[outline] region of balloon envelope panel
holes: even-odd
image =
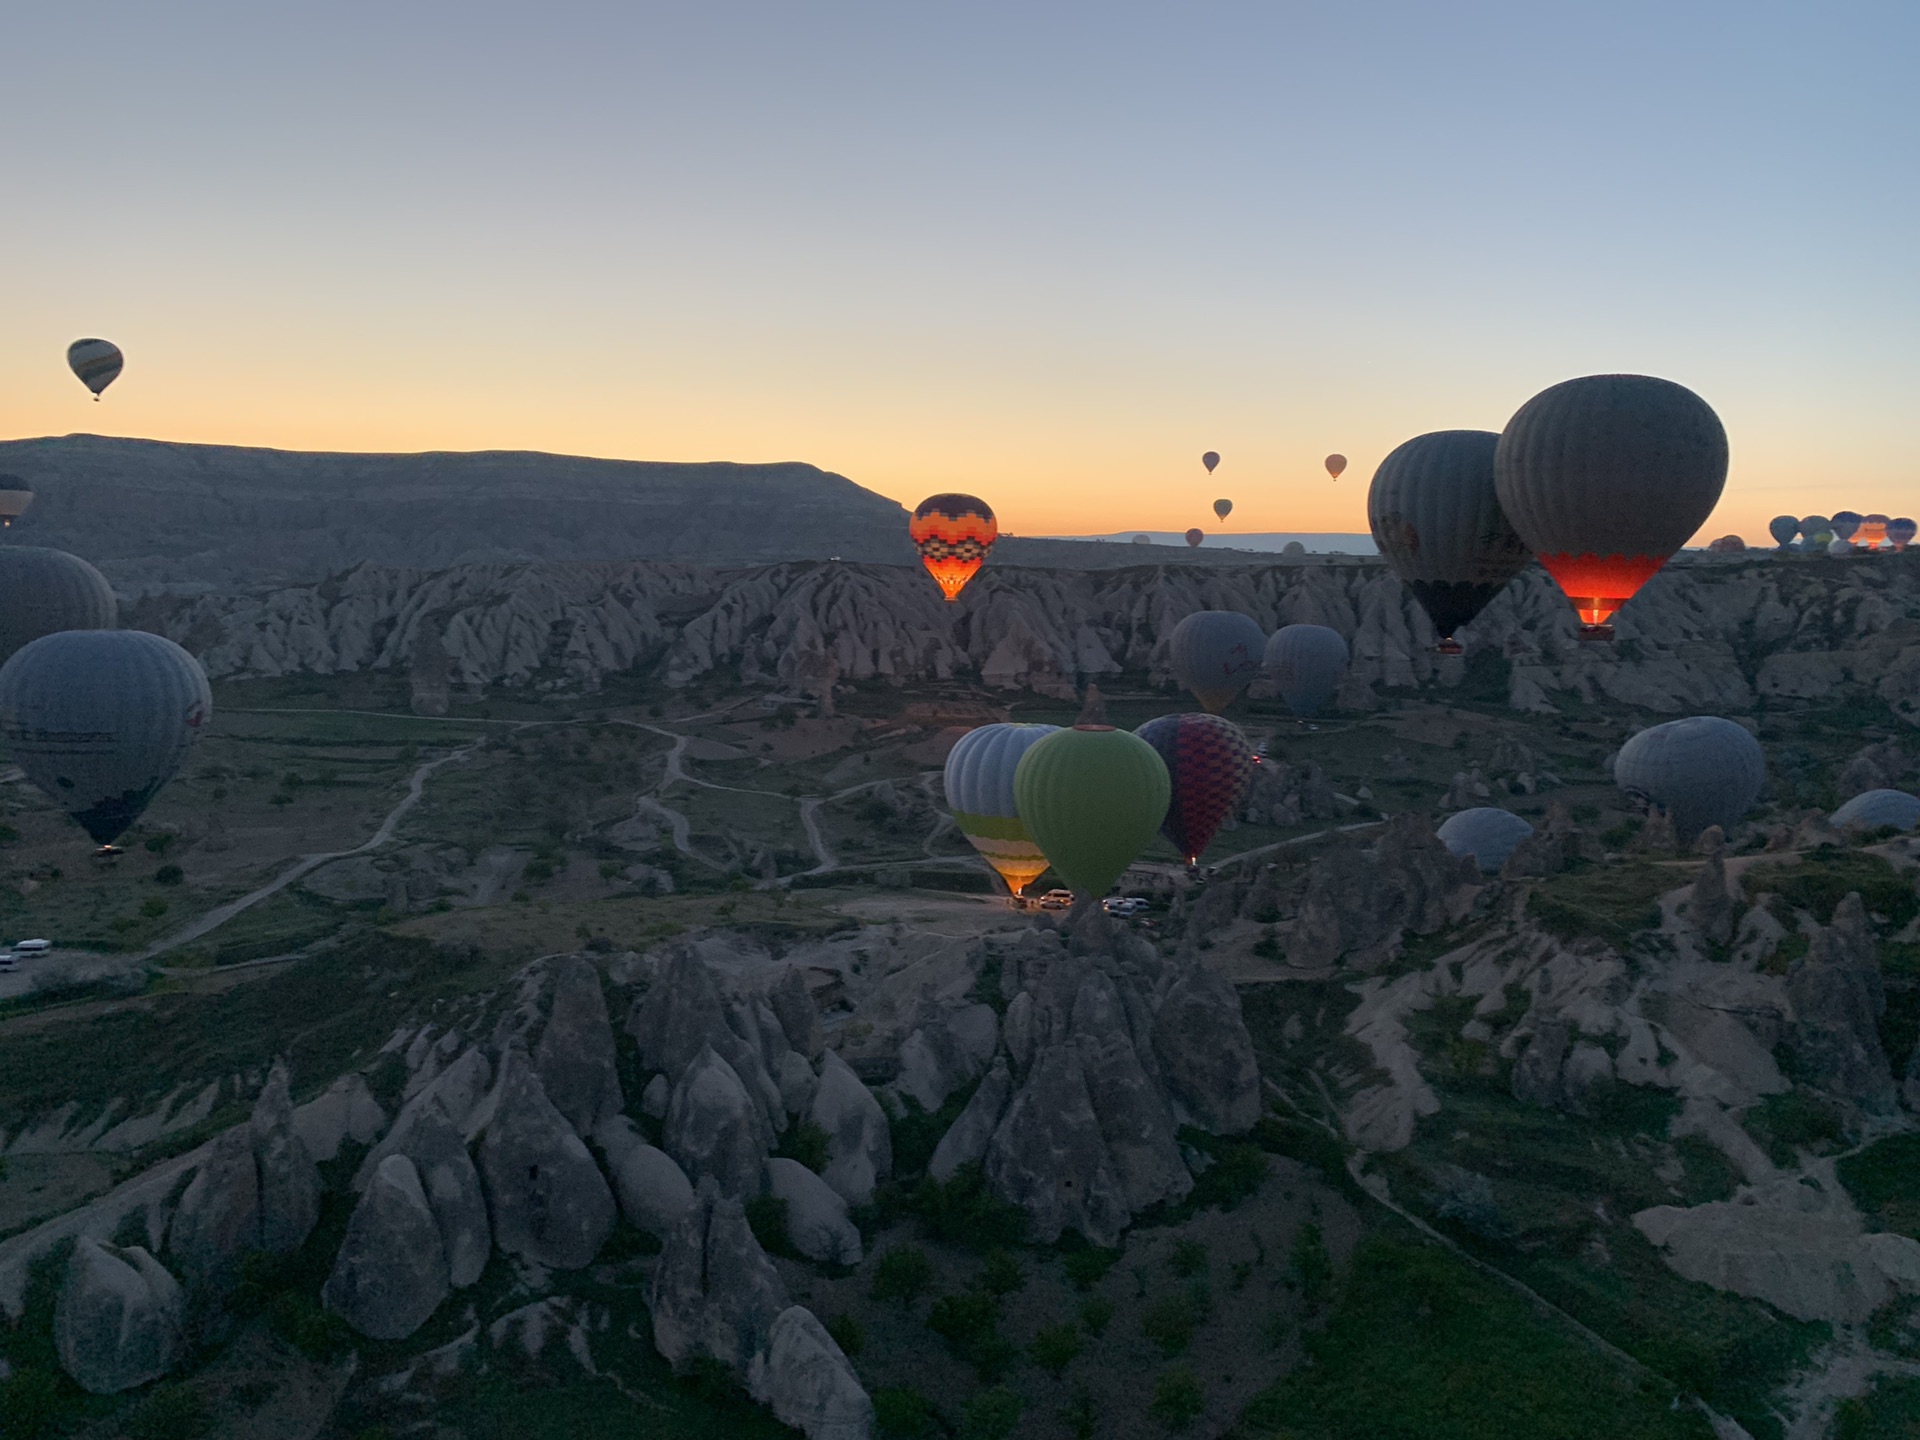
[[[1499,437],[1492,432],[1461,430],[1429,433],[1409,440],[1390,453],[1375,472],[1368,496],[1368,518],[1376,543],[1394,570],[1429,615],[1437,635],[1444,639],[1472,620],[1528,564],[1529,552],[1501,509],[1494,481],[1494,457]]]
[[[1237,725],[1211,713],[1162,716],[1141,725],[1135,733],[1158,752],[1169,773],[1171,793],[1162,831],[1183,857],[1193,863],[1203,854],[1227,817],[1233,812],[1252,777],[1255,763],[1252,749]]]
[[[1689,843],[1711,824],[1730,830],[1756,799],[1765,781],[1764,755],[1758,740],[1741,725],[1719,717],[1689,717],[1649,728],[1630,738],[1618,753],[1613,778],[1623,791],[1644,798],[1668,812],[1681,843]]]
[[[1915,537],[1917,526],[1913,519],[1905,517],[1898,517],[1888,521],[1887,538],[1896,550],[1903,550]]]
[[[1920,824],[1920,797],[1893,789],[1877,789],[1864,792],[1841,805],[1829,819],[1836,828],[1870,830],[1891,826],[1908,832]]]
[[[1081,896],[1102,897],[1151,841],[1166,816],[1171,786],[1166,766],[1151,745],[1132,733],[1103,726],[1077,726],[1043,738],[1024,754],[1015,773],[1018,813],[1054,868]]]
[[[1863,517],[1855,512],[1843,510],[1835,513],[1830,522],[1830,528],[1837,538],[1850,541],[1860,528]]]
[[[1786,546],[1799,534],[1800,522],[1795,516],[1777,516],[1769,522],[1769,534],[1778,545]]]
[[[109,583],[95,568],[82,559],[57,550],[28,546],[0,546],[0,664],[30,642],[49,634],[73,630],[109,630],[117,626],[117,602]]]
[[[1176,678],[1197,697],[1208,711],[1217,712],[1230,703],[1259,673],[1266,641],[1265,631],[1251,617],[1232,611],[1200,611],[1182,618],[1169,636],[1169,664]]]
[[[119,348],[110,342],[95,338],[76,340],[68,348],[67,356],[69,365],[74,373],[96,398],[118,377],[124,367],[124,358]]]
[[[1453,814],[1438,827],[1436,835],[1453,855],[1473,859],[1484,874],[1498,871],[1521,842],[1534,833],[1534,827],[1520,816],[1499,807],[1476,807]]]
[[[175,773],[212,711],[209,686],[198,661],[173,642],[147,632],[92,630],[61,632],[34,640],[0,667],[0,738],[30,780],[58,803],[101,844],[109,843],[135,821],[158,791]]]
[[[991,508],[974,496],[947,492],[922,501],[910,518],[909,533],[922,558],[922,562],[949,602],[954,600],[980,568],[997,538],[997,521]]]
[[[1038,724],[997,724],[976,728],[960,738],[949,754],[943,775],[947,801],[963,834],[1017,894],[1046,869],[1048,861],[1019,817],[1014,792],[1014,777],[1020,759],[1031,746],[1060,728]]]
[[[1283,627],[1267,642],[1264,665],[1274,681],[1278,692],[1293,714],[1304,718],[1318,714],[1333,697],[1349,658],[1348,644],[1338,632],[1321,625],[1297,624]]]

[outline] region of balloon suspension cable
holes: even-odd
[[[1446,636],[1437,642],[1435,648],[1436,653],[1445,656],[1458,656],[1464,654],[1464,646],[1452,636]]]
[[[1616,637],[1613,625],[1607,622],[1599,623],[1583,623],[1579,630],[1579,639],[1581,643],[1612,643]]]

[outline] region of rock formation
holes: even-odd
[[[550,1014],[534,1054],[535,1068],[548,1099],[582,1137],[590,1134],[600,1121],[620,1112],[624,1104],[617,1073],[614,1039],[598,971],[591,962],[576,956],[561,963],[555,976]]]
[[[299,1249],[319,1219],[321,1184],[316,1164],[294,1125],[286,1066],[276,1063],[250,1117],[249,1137],[257,1167],[259,1207],[259,1248],[273,1254],[288,1254]]]
[[[747,1377],[750,1395],[770,1408],[778,1420],[801,1431],[810,1440],[869,1440],[874,1419],[874,1407],[845,1355],[811,1311],[797,1305],[780,1312],[771,1329],[766,1353],[754,1358]]]
[[[877,1182],[892,1172],[891,1131],[879,1102],[836,1052],[828,1051],[822,1060],[819,1083],[809,1114],[810,1121],[824,1131],[828,1139],[828,1161],[822,1177],[851,1207],[870,1203]]]
[[[479,1141],[478,1168],[484,1182],[494,1243],[505,1253],[558,1269],[577,1269],[590,1264],[612,1230],[616,1212],[613,1196],[585,1144],[548,1100],[524,1051],[511,1046],[502,1062],[491,1116]]]
[[[755,1193],[760,1183],[762,1160],[772,1146],[771,1132],[733,1067],[706,1044],[685,1067],[673,1089],[663,1133],[664,1149],[691,1177],[712,1177],[724,1193],[735,1195]]]
[[[809,1258],[829,1265],[852,1266],[861,1262],[863,1248],[860,1233],[848,1217],[846,1201],[819,1176],[795,1160],[775,1156],[766,1162],[766,1192],[786,1204],[788,1238],[795,1249]]]
[[[695,1192],[685,1173],[670,1155],[646,1142],[628,1117],[618,1116],[604,1122],[593,1137],[603,1150],[621,1211],[630,1224],[658,1238],[664,1238],[694,1204]]]
[[[440,1228],[412,1160],[395,1153],[382,1160],[359,1199],[323,1294],[326,1305],[360,1333],[374,1339],[399,1340],[413,1334],[434,1312],[450,1291],[450,1274]]]
[[[702,1181],[695,1203],[668,1236],[657,1263],[648,1300],[656,1349],[678,1370],[700,1355],[717,1360],[745,1379],[752,1360],[766,1352],[774,1323],[789,1304],[785,1286],[748,1226],[741,1200],[724,1196],[711,1178]]]
[[[1876,946],[1862,899],[1853,891],[1836,906],[1831,924],[1816,932],[1806,955],[1792,963],[1786,985],[1796,1017],[1788,1042],[1815,1085],[1875,1112],[1886,1113],[1896,1109],[1896,1093],[1890,1067],[1879,1038],[1878,1019],[1887,1006]]]
[[[74,1247],[54,1310],[54,1342],[61,1366],[81,1388],[93,1394],[113,1394],[136,1387],[169,1373],[183,1352],[183,1310],[180,1286],[142,1246],[122,1248],[82,1236]]]

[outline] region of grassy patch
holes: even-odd
[[[1537,883],[1528,896],[1528,913],[1548,931],[1567,941],[1595,937],[1618,949],[1628,945],[1636,933],[1660,925],[1657,896],[1688,882],[1689,871],[1640,861],[1588,866]]]
[[[1844,1400],[1838,1408],[1832,1433],[1834,1440],[1910,1440],[1920,1432],[1920,1380],[1908,1378],[1889,1378],[1881,1381],[1868,1396]]]
[[[1850,892],[1859,891],[1868,911],[1884,915],[1895,928],[1907,924],[1920,909],[1911,878],[1902,875],[1885,859],[1869,853],[1827,845],[1804,856],[1797,865],[1757,866],[1750,870],[1742,883],[1749,894],[1772,891],[1791,909],[1806,910],[1822,923],[1830,923],[1834,907]]]
[[[1778,1166],[1790,1167],[1796,1164],[1796,1151],[1808,1150],[1818,1154],[1834,1148],[1844,1137],[1844,1125],[1840,1113],[1835,1108],[1811,1094],[1797,1089],[1768,1097],[1747,1111],[1743,1119],[1744,1126]]]
[[[1695,1440],[1712,1434],[1705,1421],[1689,1409],[1671,1409],[1672,1393],[1639,1381],[1553,1322],[1539,1317],[1519,1298],[1444,1251],[1389,1235],[1374,1235],[1359,1246],[1325,1329],[1305,1337],[1311,1362],[1253,1401],[1241,1423],[1248,1435],[1303,1440],[1652,1440]]]
[[[1920,1135],[1893,1136],[1838,1162],[1837,1175],[1865,1215],[1882,1228],[1897,1231],[1920,1240]]]

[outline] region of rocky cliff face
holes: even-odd
[[[1920,721],[1920,563],[1888,555],[1844,560],[1680,561],[1663,573],[1619,616],[1617,644],[1581,646],[1571,612],[1540,570],[1526,571],[1470,629],[1467,661],[1435,656],[1426,617],[1383,566],[1366,562],[1067,571],[990,566],[951,607],[913,566],[799,561],[734,570],[656,562],[471,564],[424,571],[365,564],[321,583],[242,593],[149,596],[125,608],[125,623],[165,634],[196,652],[215,678],[409,668],[429,691],[442,684],[594,688],[606,675],[643,667],[681,685],[722,666],[737,666],[745,683],[814,693],[834,680],[975,678],[993,687],[1068,696],[1086,683],[1130,672],[1166,681],[1167,635],[1182,616],[1202,608],[1240,609],[1270,630],[1295,621],[1328,624],[1348,638],[1354,656],[1340,705],[1368,709],[1387,688],[1502,684],[1514,709],[1552,711],[1556,692],[1665,713],[1707,710],[1737,714],[1766,698],[1873,694]]]

